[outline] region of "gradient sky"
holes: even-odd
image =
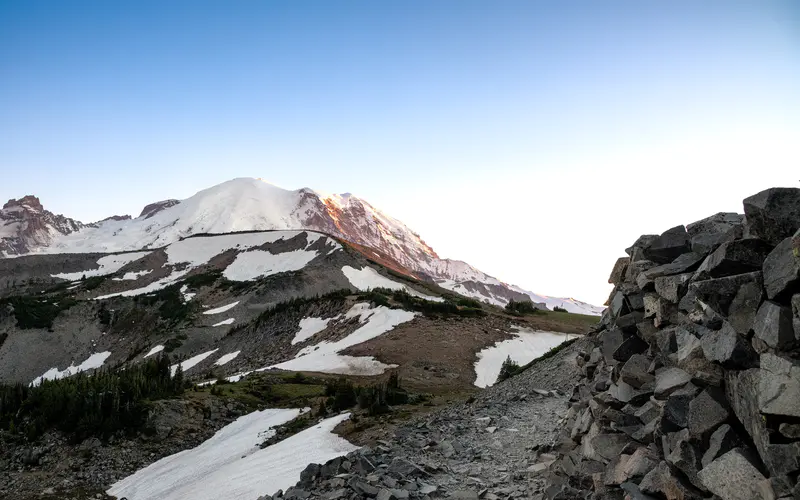
[[[605,283],[614,261],[641,233],[654,233],[722,211],[742,211],[741,199],[771,185],[796,186],[800,183],[800,3],[792,1],[487,1],[451,0],[422,1],[74,1],[0,0],[0,197],[4,199],[37,193],[47,209],[89,222],[114,214],[137,214],[147,202],[185,196],[236,176],[262,177],[284,188],[310,187],[328,192],[353,192],[414,228],[443,256],[462,259],[499,278],[537,292],[603,303],[611,287]]]

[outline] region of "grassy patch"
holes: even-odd
[[[542,311],[545,317],[556,320],[562,323],[572,325],[589,327],[597,325],[600,320],[600,316],[585,315],[573,313],[554,311]]]
[[[481,308],[479,303],[476,308],[474,303],[469,301],[461,305],[448,299],[441,302],[437,302],[428,300],[418,297],[412,295],[403,289],[397,290],[393,290],[385,288],[376,288],[368,291],[358,293],[359,297],[365,300],[369,300],[374,304],[392,307],[389,301],[390,298],[399,304],[404,309],[422,312],[427,316],[451,316],[474,317],[486,316],[486,312]]]

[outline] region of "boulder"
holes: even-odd
[[[640,354],[633,354],[625,363],[620,371],[620,375],[623,381],[635,388],[641,388],[644,384],[652,383],[655,379],[654,375],[648,373],[650,362],[648,358]]]
[[[644,272],[657,266],[657,264],[648,260],[637,260],[631,262],[626,269],[624,277],[624,282],[634,284],[638,287],[638,277]]]
[[[642,235],[629,247],[625,249],[625,252],[631,257],[631,261],[635,262],[635,261],[639,260],[641,256],[636,254],[640,254],[642,249],[647,247],[654,241],[658,238],[658,235]]]
[[[722,326],[720,330],[714,331],[705,335],[701,339],[701,343],[704,355],[708,360],[720,363],[725,367],[734,368],[746,368],[754,365],[757,356],[751,345],[744,336],[737,333],[730,324],[726,322]]]
[[[706,467],[713,461],[720,456],[735,448],[744,446],[744,442],[728,424],[723,424],[712,433],[709,439],[709,444],[701,460],[702,467]]]
[[[754,281],[740,286],[729,306],[727,319],[737,332],[743,335],[747,336],[752,328],[758,310],[764,296],[762,283]]]
[[[657,277],[654,281],[655,291],[660,297],[669,302],[677,304],[686,291],[689,281],[693,278],[693,273],[683,273],[675,275]]]
[[[649,260],[659,263],[669,263],[682,254],[691,251],[689,237],[685,227],[681,225],[670,229],[666,231],[643,248],[643,255]]]
[[[744,209],[748,234],[752,237],[757,237],[775,245],[785,238],[792,236],[800,227],[800,189],[792,188],[771,188],[744,199]]]
[[[644,291],[652,289],[654,285],[654,280],[659,277],[691,272],[695,271],[705,258],[705,255],[691,252],[680,255],[671,262],[666,264],[655,266],[640,272],[636,278],[636,283],[640,289]]]
[[[758,390],[759,410],[765,414],[800,417],[800,362],[787,359],[768,353],[763,353],[760,358],[760,366]]]
[[[730,414],[729,409],[724,392],[716,388],[706,388],[696,397],[689,402],[687,423],[690,434],[693,438],[700,439],[705,435],[715,429],[721,424],[726,421]]]
[[[608,433],[602,433],[591,438],[591,445],[599,459],[607,463],[620,455],[623,450],[631,443],[631,439],[626,434]]]
[[[698,474],[701,468],[701,464],[700,459],[701,455],[697,448],[687,440],[681,440],[666,458],[667,462],[671,464],[684,473],[687,478],[697,489],[706,490],[704,484],[699,478]]]
[[[687,232],[690,237],[690,243],[692,251],[699,253],[706,254],[710,253],[722,244],[742,237],[743,233],[744,215],[733,213],[719,213],[686,226]]]
[[[796,340],[800,341],[800,294],[797,294],[792,297],[791,301],[792,311],[792,319],[794,335]]]
[[[626,334],[622,343],[617,348],[612,355],[612,356],[616,361],[625,362],[635,354],[639,354],[644,352],[648,349],[649,345],[644,341],[635,335],[630,334]]]
[[[630,257],[620,257],[616,262],[613,268],[610,276],[607,282],[615,285],[623,281],[626,270],[631,261]]]
[[[695,273],[693,279],[696,281],[752,272],[760,270],[767,255],[772,250],[773,246],[759,239],[746,239],[724,243],[706,258]]]
[[[617,318],[629,312],[629,309],[626,302],[624,293],[622,291],[615,288],[615,292],[613,293],[611,298],[609,302],[608,308],[613,318]]]
[[[800,424],[781,423],[779,427],[779,432],[785,437],[789,439],[796,440],[800,439]]]
[[[668,500],[690,500],[699,499],[705,497],[691,485],[685,482],[671,471],[669,464],[665,461],[662,461],[644,477],[639,485],[640,490],[645,493],[652,494],[661,494]]]
[[[690,375],[682,369],[673,367],[662,369],[656,372],[655,396],[659,399],[666,399],[672,393],[689,383],[691,379]]]
[[[734,299],[742,286],[749,283],[762,284],[762,272],[754,272],[725,277],[698,281],[690,283],[686,294],[679,303],[681,310],[690,311],[696,309],[696,299],[700,300],[722,315],[727,315]]]
[[[699,472],[698,476],[707,490],[711,492],[725,500],[768,500],[758,485],[766,479],[759,471],[745,456],[739,448],[728,452],[715,460]]]
[[[784,349],[790,347],[795,341],[791,309],[772,301],[765,301],[761,306],[758,311],[754,321],[753,328],[756,337],[760,339],[768,346],[775,349]]]
[[[664,407],[662,426],[665,430],[672,432],[677,431],[683,428],[687,427],[690,404],[699,390],[697,387],[690,383],[677,390],[669,396]]]
[[[767,296],[770,300],[781,300],[800,291],[800,255],[796,255],[792,248],[792,238],[786,238],[777,245],[767,256],[763,264],[763,278]]]

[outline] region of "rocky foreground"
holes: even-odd
[[[744,200],[745,215],[722,214],[657,235],[641,236],[614,267],[609,281],[616,285],[601,323],[591,336],[465,404],[444,410],[400,429],[394,439],[319,466],[308,466],[296,488],[274,494],[272,499],[327,499],[375,498],[382,500],[439,497],[494,500],[510,498],[557,499],[589,498],[690,500],[695,499],[749,500],[800,499],[800,230],[800,189],[770,189]]]

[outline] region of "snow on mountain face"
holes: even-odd
[[[18,200],[10,199],[0,210],[0,255],[15,255],[29,252],[33,249],[49,246],[53,240],[59,236],[72,233],[85,227],[82,223],[63,216],[54,214],[44,209],[37,197],[29,195]]]
[[[599,314],[602,309],[570,299],[553,299],[511,287],[461,261],[443,259],[414,232],[399,221],[385,214],[353,194],[327,195],[305,188],[293,191],[280,188],[258,179],[238,178],[201,191],[184,201],[168,200],[147,205],[138,218],[130,220],[107,220],[88,226],[63,218],[75,225],[62,229],[63,223],[54,230],[48,229],[38,238],[30,237],[22,244],[0,246],[0,251],[10,255],[32,252],[51,253],[112,252],[159,248],[191,235],[205,233],[226,233],[238,231],[311,229],[330,234],[354,243],[375,249],[406,268],[432,278],[444,288],[501,306],[512,299],[519,300],[527,295],[535,302],[544,302],[551,308],[556,305],[585,314]],[[0,224],[0,237],[10,230]],[[20,241],[19,236],[10,241]]]

